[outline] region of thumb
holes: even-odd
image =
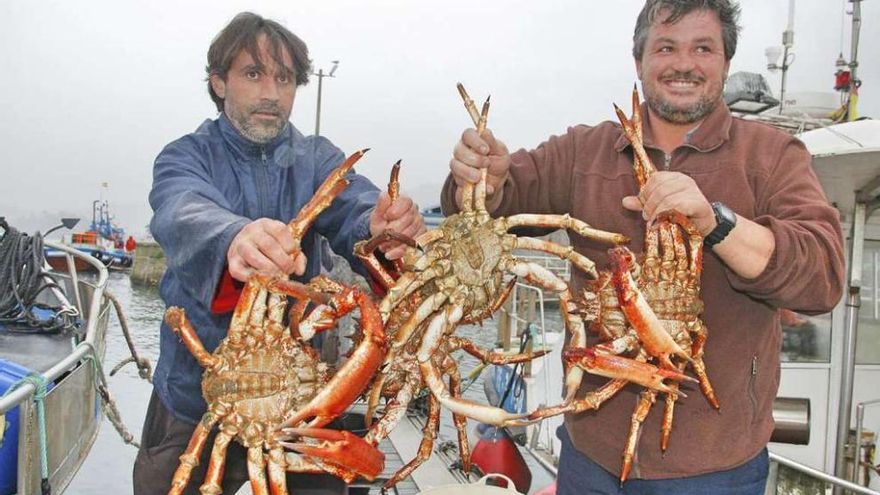
[[[627,196],[623,198],[622,203],[623,207],[629,210],[636,211],[640,211],[643,209],[643,205],[637,196]]]

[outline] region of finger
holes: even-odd
[[[484,168],[488,165],[486,161],[486,156],[477,152],[476,150],[468,146],[467,144],[460,141],[456,145],[453,152],[453,158],[469,166],[477,168]]]
[[[252,270],[247,267],[243,262],[239,256],[234,259],[230,259],[229,264],[228,270],[233,279],[242,282],[247,282]]]
[[[387,230],[406,236],[413,237],[419,232],[420,228],[423,223],[418,215],[409,215],[388,223]]]
[[[295,257],[294,262],[294,267],[292,273],[298,276],[304,275],[306,269],[307,263],[307,258],[302,252],[298,252],[300,253]]]
[[[642,211],[643,207],[642,203],[638,196],[627,196],[622,199],[622,204],[625,209],[633,211]]]
[[[384,214],[385,220],[390,222],[403,217],[414,213],[417,214],[417,211],[414,210],[414,203],[411,198],[401,195],[388,207]]]
[[[285,250],[276,238],[267,234],[257,238],[257,245],[261,254],[273,265],[267,268],[276,271],[280,271],[286,274],[292,273],[294,266],[294,260],[290,253],[295,249]],[[262,268],[248,261],[255,268]]]
[[[277,251],[281,255],[279,261],[286,266],[280,265],[266,254],[258,244],[254,244],[241,251],[242,258],[245,264],[251,269],[259,272],[272,273],[276,273],[281,272],[287,274],[292,267],[292,261],[287,253],[284,253],[276,243]]]
[[[459,187],[465,186],[467,184],[473,184],[478,182],[481,176],[479,170],[453,158],[450,163],[450,169],[453,177]]]
[[[490,153],[490,144],[485,139],[486,134],[481,137],[472,127],[464,131],[461,137],[460,144],[473,151],[482,155],[486,155]]]
[[[383,253],[386,259],[392,261],[401,258],[405,254],[407,246],[402,244],[398,243],[398,245],[394,247]]]
[[[268,220],[268,218],[264,226],[264,230],[270,235],[280,247],[283,252],[290,253],[298,248],[298,244],[291,233],[286,223],[275,220]]]
[[[489,146],[489,154],[494,155],[505,155],[509,154],[508,150],[505,144],[500,140],[496,138],[490,129],[486,129],[481,137],[484,142]]]

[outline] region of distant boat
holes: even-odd
[[[108,202],[95,200],[93,204],[93,218],[88,231],[71,233],[70,242],[64,243],[71,247],[93,257],[102,263],[110,270],[125,271],[131,268],[133,261],[133,252],[136,246],[132,238],[126,236],[125,230],[114,223],[110,214]],[[46,260],[54,270],[68,270],[68,258],[62,250],[47,248],[45,252]],[[71,258],[77,271],[94,271],[94,266],[81,258]]]
[[[445,218],[441,210],[441,205],[431,207],[423,208],[421,211],[426,227],[431,228],[436,228],[441,222]]]

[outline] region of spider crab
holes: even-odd
[[[319,278],[306,285],[278,276],[255,274],[248,281],[236,306],[227,335],[212,354],[207,352],[181,308],[169,307],[165,319],[204,369],[202,389],[208,408],[194,432],[174,476],[169,494],[179,494],[186,488],[193,469],[198,463],[209,433],[215,425],[219,427],[202,488],[202,494],[220,494],[228,442],[234,439],[247,448],[248,470],[252,491],[256,494],[287,494],[285,471],[308,472],[329,472],[350,481],[358,474],[372,480],[384,467],[384,454],[351,433],[320,428],[343,412],[361,393],[382,362],[387,348],[381,318],[372,299],[360,291]],[[334,374],[303,339],[334,326],[336,319],[356,308],[360,310],[363,338],[347,362]],[[331,174],[312,199],[288,226],[297,241],[313,221],[348,184],[344,176],[362,155],[363,151],[353,155]],[[317,304],[308,315],[304,315],[306,306],[298,302],[289,329],[283,323],[289,297]],[[305,438],[298,443],[288,443],[292,436]],[[289,447],[307,456],[284,451],[282,447]],[[296,428],[279,431],[282,423]]]
[[[609,249],[610,270],[600,272],[597,279],[589,282],[576,302],[577,310],[603,342],[591,348],[570,347],[562,354],[566,363],[612,380],[584,397],[533,413],[529,419],[537,419],[565,412],[579,412],[598,408],[630,382],[643,385],[632,419],[622,461],[621,482],[625,481],[630,472],[641,427],[659,391],[666,394],[660,446],[664,453],[668,446],[676,400],[680,394],[678,380],[698,381],[703,394],[715,409],[721,408],[708,377],[703,357],[708,330],[700,318],[703,308],[700,292],[703,236],[685,216],[673,210],[660,214],[646,229],[644,252],[639,260],[626,246]],[[634,89],[632,96],[633,115],[630,120],[615,104],[615,110],[634,152],[634,170],[640,191],[656,169],[644,149],[638,91]],[[695,372],[697,380],[682,373],[689,363]],[[597,370],[596,365],[611,359],[616,365]]]
[[[498,310],[510,293],[518,276],[559,295],[564,320],[580,346],[584,346],[585,332],[583,320],[573,312],[572,294],[566,282],[544,267],[518,258],[513,250],[537,250],[568,260],[578,269],[596,276],[595,263],[570,248],[534,238],[513,236],[509,231],[518,227],[564,228],[584,237],[615,245],[629,241],[625,236],[592,228],[584,222],[566,215],[524,214],[492,219],[485,207],[486,170],[477,184],[463,187],[462,212],[446,217],[437,229],[426,232],[413,240],[386,233],[356,246],[356,251],[376,279],[381,281],[388,292],[379,304],[379,310],[391,343],[384,365],[369,392],[367,420],[371,421],[381,397],[387,400],[384,414],[371,427],[365,439],[375,446],[400,421],[413,397],[426,386],[429,390],[429,412],[418,454],[388,480],[385,486],[390,487],[408,475],[429,457],[437,434],[441,406],[451,410],[458,435],[463,470],[470,470],[470,456],[466,434],[466,417],[496,425],[516,424],[526,420],[524,415],[511,414],[500,408],[483,405],[462,398],[460,373],[451,352],[464,350],[484,362],[502,364],[527,361],[543,355],[543,351],[509,355],[483,350],[470,340],[454,335],[458,325],[481,322]],[[376,246],[393,238],[406,241],[411,247],[402,261],[389,270],[372,255]],[[479,133],[485,130],[489,104],[488,98],[480,113],[460,84],[459,91]],[[395,171],[388,191],[396,191],[397,180]]]

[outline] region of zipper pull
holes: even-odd
[[[758,360],[757,356],[753,356],[752,363],[752,375],[756,375],[758,371]]]

